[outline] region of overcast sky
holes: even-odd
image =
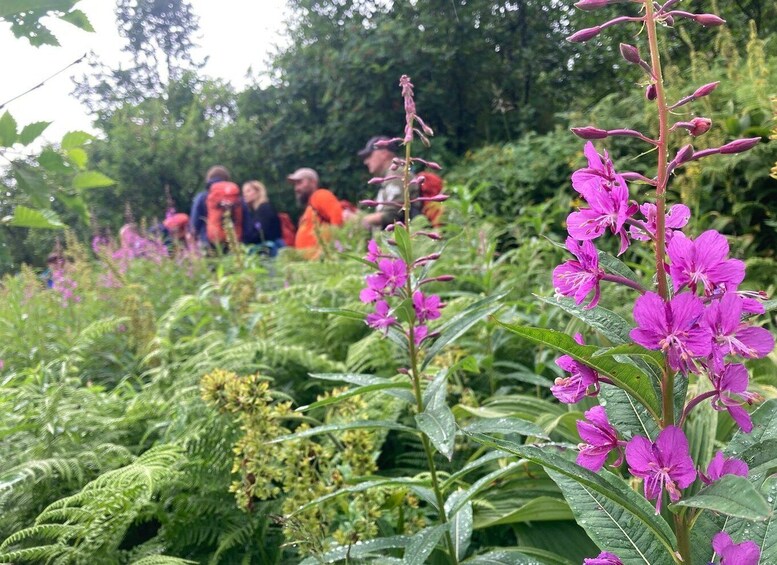
[[[246,73],[251,66],[256,73],[266,68],[267,55],[282,39],[280,34],[286,13],[284,0],[189,0],[200,19],[200,34],[196,41],[201,47],[196,57],[209,57],[205,70],[206,75],[225,79],[239,87],[245,84]],[[85,32],[59,20],[49,20],[50,26],[61,43],[60,47],[31,47],[26,40],[13,38],[8,25],[0,25],[0,52],[4,54],[1,66],[4,78],[0,83],[0,103],[5,102],[63,68],[88,51],[95,51],[104,62],[112,66],[127,58],[121,54],[122,41],[116,29],[114,0],[82,0],[76,6],[86,13],[95,29],[95,33]],[[79,76],[88,71],[86,64],[70,69],[48,82],[42,87],[9,104],[2,111],[9,110],[20,126],[33,121],[53,121],[44,136],[51,141],[58,141],[65,132],[78,129],[91,131],[91,121],[82,105],[70,95],[73,89],[72,76]]]

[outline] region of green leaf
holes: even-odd
[[[777,476],[771,476],[766,479],[761,487],[761,494],[769,503],[770,511],[766,520],[754,521],[739,519],[732,519],[725,526],[725,530],[730,534],[736,543],[745,540],[753,540],[761,549],[761,554],[759,564],[766,565],[777,563]]]
[[[455,444],[456,424],[453,414],[447,405],[443,404],[426,410],[415,416],[415,420],[420,430],[426,435],[437,450],[450,461],[452,459]]]
[[[663,372],[665,367],[665,357],[658,351],[649,350],[637,344],[623,344],[615,347],[602,349],[595,354],[595,356],[634,356],[642,358],[649,362],[660,371]]]
[[[494,481],[511,474],[521,468],[526,463],[519,461],[514,461],[480,478],[469,486],[451,509],[452,512],[458,511],[459,508],[481,491],[491,486]],[[471,436],[474,437],[486,437],[484,436]]]
[[[10,113],[7,110],[0,119],[0,147],[11,147],[17,140],[17,123]]]
[[[478,510],[474,528],[479,529],[500,525],[528,522],[568,520],[574,519],[568,504],[563,499],[546,496],[538,496],[530,499],[507,500],[495,499],[489,497],[484,500],[478,500]]]
[[[115,181],[103,174],[96,171],[86,171],[78,174],[73,178],[72,185],[76,190],[107,187],[115,184]]]
[[[352,558],[364,558],[374,555],[379,555],[378,551],[389,549],[400,549],[406,547],[413,537],[400,535],[361,541],[356,544],[335,547],[320,555],[309,557],[300,562],[300,565],[319,565],[322,563],[332,563]]]
[[[81,131],[73,131],[65,134],[62,139],[60,145],[63,150],[69,150],[74,148],[83,146],[86,143],[94,139],[94,136],[88,133]]]
[[[660,431],[658,424],[644,406],[620,388],[607,384],[602,384],[600,388],[599,399],[600,404],[604,407],[610,421],[627,439],[637,435],[641,435],[654,440]]]
[[[464,428],[463,431],[467,433],[484,433],[519,434],[525,436],[529,436],[548,439],[547,435],[540,427],[533,423],[522,419],[510,417],[504,418],[491,418],[478,420]]]
[[[579,524],[602,549],[619,555],[624,563],[644,563],[648,565],[669,565],[674,563],[673,555],[676,539],[670,527],[660,515],[656,515],[654,507],[643,497],[630,488],[624,480],[607,471],[602,471],[597,474],[579,466],[546,448],[520,445],[506,440],[499,440],[488,436],[476,435],[472,438],[486,445],[512,453],[542,466],[562,491]]]
[[[29,144],[39,137],[43,132],[52,122],[44,122],[42,121],[29,124],[24,127],[18,137],[18,142],[25,146]]]
[[[764,520],[768,515],[770,508],[766,501],[750,482],[744,477],[732,475],[725,475],[710,485],[702,489],[695,495],[672,504],[669,508],[680,507],[690,507],[703,509],[734,517],[742,518],[750,520]]]
[[[41,171],[23,162],[14,162],[12,166],[14,177],[17,182],[18,189],[30,198],[30,202],[37,208],[50,208],[50,199],[49,189],[41,173]]]
[[[2,223],[10,226],[40,229],[64,229],[66,226],[61,221],[55,212],[48,210],[37,210],[22,206],[17,206],[14,210],[13,216],[7,216],[2,219]]]
[[[312,437],[318,435],[354,429],[366,429],[393,430],[414,433],[418,433],[415,429],[392,421],[382,420],[364,420],[360,421],[321,425],[298,432],[274,438],[266,443],[272,444],[287,441]]]
[[[75,9],[61,16],[60,19],[69,23],[84,31],[91,32],[95,31],[86,14],[82,10]]]
[[[462,564],[473,565],[536,565],[540,564],[547,565],[579,565],[565,558],[547,551],[530,548],[517,547],[517,548],[494,549],[484,554],[474,556],[462,562]]]
[[[408,389],[412,388],[411,384],[407,382],[389,382],[387,383],[378,383],[351,389],[335,396],[331,396],[318,401],[306,406],[299,407],[296,411],[301,412],[307,411],[330,405],[336,404],[353,397],[358,396],[372,392],[404,389]],[[408,398],[411,402],[414,400],[411,393]]]
[[[602,251],[598,251],[598,257],[600,266],[611,273],[625,278],[641,285],[642,282],[636,273],[627,265],[624,262],[608,253]]]
[[[442,485],[443,492],[469,473],[493,461],[513,457],[509,454],[497,451],[489,451],[488,453],[468,463],[460,469],[446,478]]]
[[[79,147],[77,147],[66,151],[68,159],[78,170],[85,169],[88,163],[88,156],[85,150]]]
[[[581,345],[565,333],[553,330],[526,327],[498,322],[506,329],[539,345],[543,345],[570,356],[574,359],[593,368],[603,375],[608,377],[618,386],[644,405],[653,417],[658,420],[658,415],[661,411],[658,399],[649,377],[636,367],[632,365],[618,362],[606,356],[597,357],[595,354],[601,349],[595,346]]]
[[[0,4],[0,18],[4,19],[8,17],[22,12],[35,11],[40,11],[44,12],[51,11],[64,11],[69,9],[75,4],[77,0],[3,0]]]
[[[459,560],[463,559],[470,544],[473,530],[473,511],[471,501],[466,501],[462,504],[459,504],[459,500],[464,496],[464,491],[459,490],[452,493],[445,502],[445,510],[451,530],[450,531],[457,558]],[[458,510],[451,512],[451,509],[458,506]]]
[[[440,525],[429,527],[414,534],[410,542],[407,546],[404,557],[404,563],[407,565],[423,565],[428,557],[434,549],[448,528],[448,524],[440,524]]]
[[[58,173],[68,173],[73,171],[65,162],[61,154],[49,148],[45,148],[38,157],[38,164],[48,171]]]
[[[429,348],[422,364],[422,371],[443,348],[457,339],[480,321],[497,311],[501,306],[500,302],[507,293],[503,292],[491,296],[472,304],[454,316],[438,328],[440,335]]]
[[[411,255],[410,239],[407,228],[399,225],[396,226],[392,233],[396,242],[400,257],[409,265],[413,262],[414,258]]]
[[[584,322],[603,335],[613,343],[618,345],[632,342],[629,335],[633,326],[620,316],[611,311],[599,306],[588,310],[576,305],[572,299],[560,297],[545,297],[537,296],[539,300],[558,307]]]
[[[349,309],[333,308],[326,308],[307,306],[308,310],[315,313],[321,313],[330,314],[359,321],[363,321],[365,317],[364,312]]]

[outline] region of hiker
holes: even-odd
[[[385,228],[396,221],[404,221],[403,202],[404,204],[403,185],[401,177],[402,169],[392,169],[392,165],[397,157],[399,146],[398,142],[386,143],[391,139],[386,136],[376,136],[371,138],[363,149],[358,152],[358,156],[362,159],[369,172],[373,177],[388,178],[380,184],[377,196],[375,200],[379,203],[374,212],[362,217],[362,224],[366,229],[379,228]],[[417,216],[420,212],[420,205],[413,203],[410,212],[411,218]],[[417,187],[410,185],[411,198],[417,195]]]
[[[233,228],[238,240],[242,238],[244,205],[241,199],[239,187],[231,181],[230,172],[223,166],[217,165],[208,169],[205,178],[206,190],[197,194],[194,199],[190,216],[190,225],[191,231],[197,241],[206,246],[225,246],[227,242],[227,235],[224,229],[224,220],[227,215],[231,218]]]
[[[297,203],[304,209],[297,228],[294,247],[303,250],[304,255],[311,259],[319,257],[321,250],[321,243],[318,236],[327,237],[330,225],[339,226],[343,224],[342,207],[336,196],[327,189],[319,187],[319,176],[313,168],[300,168],[286,178],[293,186]]]
[[[243,200],[245,204],[245,211],[243,223],[243,243],[250,245],[261,245],[268,249],[270,256],[276,256],[278,248],[285,245],[282,238],[280,219],[274,206],[269,200],[265,185],[257,180],[249,180],[242,185]]]

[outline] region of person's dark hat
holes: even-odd
[[[376,146],[377,143],[389,141],[391,139],[387,136],[375,136],[370,138],[364,148],[357,153],[360,158],[365,158],[371,154],[374,151],[378,149],[386,149],[398,155],[400,146],[399,142],[395,141],[386,145]]]

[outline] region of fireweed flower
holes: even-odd
[[[600,293],[599,281],[604,277],[605,273],[599,266],[598,253],[592,241],[584,241],[581,245],[571,237],[566,239],[566,247],[578,259],[568,261],[556,267],[553,272],[553,283],[556,290],[561,295],[574,298],[576,304],[580,305],[590,293],[594,293],[593,297],[586,307],[588,309],[595,307],[599,303]]]
[[[413,293],[413,304],[416,315],[419,322],[423,323],[430,320],[438,319],[441,315],[440,311],[441,305],[440,297],[436,295],[430,295],[425,297],[421,291],[417,291]]]
[[[720,411],[725,409],[744,432],[749,433],[753,428],[750,415],[741,405],[745,403],[751,403],[759,397],[755,394],[748,392],[749,378],[748,372],[745,366],[741,364],[727,364],[719,371],[712,371],[710,376],[715,392],[712,401],[713,408]]]
[[[607,552],[601,552],[597,557],[593,558],[584,558],[584,565],[624,565],[623,563],[617,555]]]
[[[735,544],[729,534],[722,531],[715,535],[712,542],[712,546],[716,554],[720,556],[720,565],[758,565],[760,558],[760,549],[755,542],[748,540]]]
[[[419,346],[423,340],[429,336],[429,331],[427,325],[419,325],[414,328],[413,333],[413,339],[416,346]]]
[[[725,293],[720,300],[713,301],[708,307],[705,315],[705,319],[712,332],[713,344],[712,356],[715,363],[722,366],[723,358],[726,354],[738,355],[747,358],[762,358],[769,354],[774,348],[774,338],[768,330],[742,322],[743,304],[743,299],[734,293]]]
[[[580,444],[580,451],[576,460],[577,464],[594,472],[599,471],[603,466],[606,459],[610,452],[620,448],[621,443],[618,439],[617,432],[608,419],[606,412],[602,406],[596,406],[585,412],[584,416],[587,421],[581,420],[577,422],[577,429],[580,436],[585,442]],[[623,456],[622,451],[619,458],[615,463],[616,467],[622,464]]]
[[[589,206],[589,207],[570,214],[567,219],[568,234],[579,241],[588,241],[598,238],[609,228],[612,233],[620,236],[621,240],[619,255],[625,251],[629,244],[628,235],[624,226],[628,218],[636,212],[636,206],[630,206],[628,200],[629,196],[626,184],[622,178],[618,178],[611,188],[589,185],[582,194]]]
[[[749,470],[748,466],[744,461],[737,459],[724,457],[723,452],[719,450],[709,463],[706,474],[699,471],[699,476],[704,483],[708,485],[718,480],[725,475],[735,475],[744,477],[748,476]]]
[[[367,325],[374,329],[382,330],[387,332],[389,327],[397,323],[397,319],[390,315],[390,308],[388,303],[384,300],[380,300],[376,303],[375,312],[367,315],[365,321]]]
[[[657,229],[657,212],[656,205],[651,203],[640,204],[639,210],[646,219],[635,225],[630,226],[630,234],[633,239],[644,241],[654,240]],[[669,208],[665,216],[665,224],[666,232],[665,241],[670,242],[676,230],[684,227],[688,222],[690,218],[691,212],[689,208],[682,204],[675,204]]]
[[[588,167],[574,172],[571,177],[573,188],[583,196],[586,190],[591,187],[601,186],[609,190],[615,183],[618,176],[614,170],[614,166],[605,150],[603,157],[596,151],[593,144],[589,140],[584,147],[584,154],[588,162]],[[606,136],[606,131],[603,130]]]
[[[674,426],[668,426],[660,432],[654,443],[642,436],[636,436],[626,445],[625,454],[631,474],[644,479],[644,495],[649,500],[656,499],[656,514],[660,513],[662,492],[665,488],[672,502],[678,501],[681,495],[680,490],[691,485],[696,477],[696,471],[690,454],[687,440],[682,430]]]
[[[367,287],[360,292],[360,301],[367,303],[373,302],[383,297],[394,295],[398,289],[404,285],[407,280],[407,264],[401,259],[383,259],[378,262],[379,273],[365,277]]]
[[[599,386],[599,377],[598,372],[584,364],[577,361],[568,355],[564,355],[556,360],[556,364],[565,371],[570,372],[569,376],[555,379],[555,382],[551,389],[552,394],[562,403],[571,404],[578,402],[587,395],[589,387],[594,387],[594,391],[591,395],[597,395]],[[583,346],[584,343],[582,335],[578,333],[574,337],[575,341]]]
[[[368,250],[367,255],[363,258],[370,262],[375,263],[381,255],[380,248],[375,240],[370,240],[368,244]]]
[[[714,287],[719,284],[734,285],[739,285],[745,277],[745,267],[743,262],[737,259],[728,259],[729,245],[725,237],[715,230],[709,230],[704,232],[693,241],[682,234],[672,238],[667,247],[667,253],[671,261],[670,272],[675,292],[688,285],[695,292],[700,285],[705,294],[709,295]]]
[[[657,293],[648,292],[636,299],[633,314],[638,327],[630,331],[630,337],[637,343],[651,350],[660,350],[666,353],[670,367],[676,371],[681,370],[684,374],[698,370],[693,358],[709,356],[712,349],[711,331],[707,325],[703,323],[704,306],[700,299],[691,293],[684,293],[677,295],[669,302],[664,302]]]

